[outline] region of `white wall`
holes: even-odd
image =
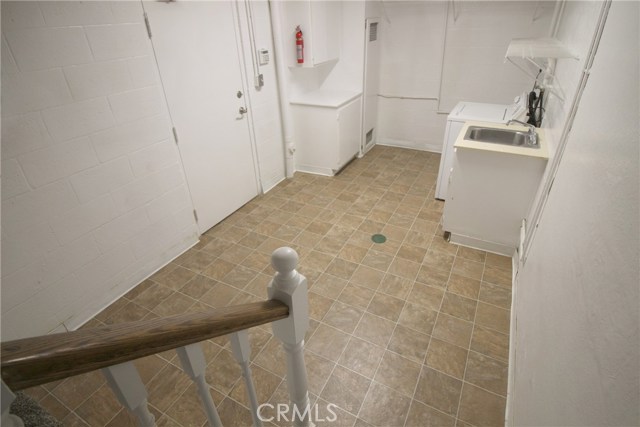
[[[294,98],[300,94],[320,89],[362,91],[363,82],[365,1],[341,1],[342,21],[336,24],[335,31],[340,32],[340,56],[338,61],[330,61],[314,67],[288,67],[287,79],[289,86],[289,97]],[[286,38],[292,33],[291,29],[283,28],[284,48],[295,51],[295,39]],[[287,9],[287,1],[282,1],[282,8]],[[286,25],[287,20],[283,19],[283,25]]]
[[[140,2],[3,2],[2,12],[2,340],[45,333],[55,329],[74,328],[198,240],[191,205],[161,90],[150,43],[146,33]]]
[[[515,347],[514,378],[510,403],[511,425],[639,425],[640,421],[639,248],[639,109],[639,6],[637,2],[616,2],[612,5],[589,79],[557,174],[526,263],[519,271],[515,291],[516,334],[511,338]],[[566,16],[563,33],[584,31],[580,16]]]
[[[514,38],[547,36],[555,2],[512,1],[496,2],[481,1],[431,2],[387,1],[382,5],[381,70],[378,122],[378,143],[441,152],[447,115],[456,103],[463,100],[481,102],[510,104],[516,95],[532,89],[533,81],[514,66],[503,61],[509,41]]]

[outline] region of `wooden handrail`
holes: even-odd
[[[289,309],[287,305],[277,300],[270,300],[261,302],[239,305],[193,314],[187,314],[157,319],[119,324],[108,326],[9,341],[1,344],[1,372],[4,382],[15,391],[61,379],[132,360],[235,332],[288,317]]]

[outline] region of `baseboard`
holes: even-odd
[[[451,233],[450,238],[450,242],[464,246],[510,257],[512,257],[515,250],[515,248],[503,244],[485,241],[477,238]]]
[[[334,176],[334,172],[332,169],[328,168],[313,166],[307,165],[303,165],[297,164],[294,171],[320,175],[327,176]]]
[[[440,154],[442,151],[442,143],[431,143],[433,142],[425,143],[420,143],[413,141],[392,139],[390,138],[377,138],[376,144],[380,145],[396,147],[405,148],[436,153]]]

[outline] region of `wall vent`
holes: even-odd
[[[366,135],[366,139],[365,144],[368,145],[373,139],[373,133],[374,129],[373,128],[367,132]]]
[[[374,22],[370,24],[369,38],[369,42],[376,41],[377,39],[377,33],[378,23],[376,22]]]

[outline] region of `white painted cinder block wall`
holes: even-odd
[[[509,41],[514,38],[547,36],[555,2],[511,1],[448,2],[440,1],[418,2],[403,1],[387,2],[377,8],[381,16],[381,70],[378,120],[378,143],[431,151],[441,152],[447,115],[457,102],[463,101],[510,104],[515,96],[532,89],[533,81],[514,66],[503,61]]]
[[[171,128],[139,2],[2,2],[2,340],[74,328],[198,240],[190,200],[177,150],[172,139]]]
[[[640,368],[639,257],[640,215],[639,150],[640,10],[638,2],[613,1],[589,79],[572,128],[566,148],[525,265],[520,268],[515,285],[516,329],[511,341],[515,348],[515,359],[511,361],[513,375],[509,401],[509,425],[519,426],[588,425],[640,425]],[[577,32],[593,34],[594,22],[586,29],[593,8],[600,10],[601,2],[577,4],[568,2],[561,34],[572,35],[575,41],[585,37]],[[561,110],[556,110],[556,123],[563,119]]]

